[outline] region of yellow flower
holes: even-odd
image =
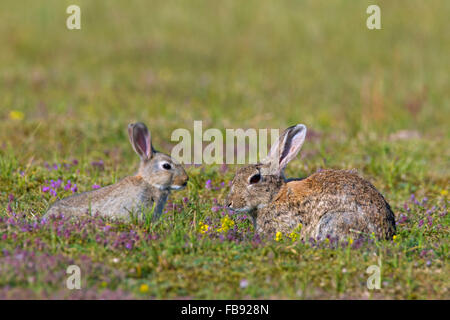
[[[17,121],[23,120],[24,117],[24,113],[20,111],[18,111],[12,110],[14,111],[10,111],[9,116],[10,119],[13,120],[19,120]]]
[[[147,293],[149,290],[149,286],[146,284],[141,284],[140,288],[139,289],[140,292],[143,293]]]
[[[210,227],[202,222],[200,222],[199,225],[200,229],[200,233],[205,234],[208,230],[209,228]]]
[[[104,281],[101,283],[101,287],[105,288],[106,286],[107,288],[107,283],[108,282]]]
[[[294,232],[300,232],[303,226],[300,222],[298,225],[294,230]]]
[[[221,228],[218,229],[219,232],[226,232],[233,227],[235,223],[234,222],[232,219],[231,220],[227,214],[221,221]]]
[[[395,235],[393,237],[393,241],[396,242],[399,240],[399,236]]]
[[[280,232],[276,232],[275,239],[275,241],[279,241],[278,242],[282,240],[282,233]]]
[[[329,238],[326,238],[325,241],[327,244],[331,242],[330,241]]]
[[[291,242],[295,242],[298,238],[299,237],[298,233],[294,232],[292,232],[289,234],[289,238],[293,241]]]
[[[439,193],[443,196],[447,196],[448,194],[448,190],[443,190]]]
[[[349,237],[348,240],[348,244],[351,245],[353,244],[353,238]]]

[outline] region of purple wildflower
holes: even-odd
[[[13,211],[11,205],[11,204],[14,200],[14,196],[13,194],[9,194],[8,199],[8,204],[7,209],[8,213],[13,213]]]
[[[408,221],[408,216],[401,214],[400,217],[400,219],[398,219],[397,223],[406,223],[404,222]]]
[[[407,202],[405,202],[403,206],[404,210],[408,212],[410,211],[410,209]]]
[[[103,160],[98,160],[100,161],[95,161],[91,162],[91,165],[95,168],[99,170],[103,170],[104,168],[104,164]]]
[[[53,189],[57,189],[60,188],[61,184],[62,184],[62,180],[60,179],[59,178],[56,182],[53,180],[51,180],[51,184],[50,185]]]
[[[221,173],[226,173],[228,170],[228,165],[224,163],[224,164],[221,165],[220,170]]]
[[[426,256],[427,252],[427,250],[422,250],[420,254],[420,257],[423,258]]]
[[[133,246],[133,243],[130,241],[128,241],[125,246],[127,248],[125,249],[132,250]]]
[[[69,179],[64,187],[64,190],[67,191],[69,191],[71,189],[72,185],[71,181]]]
[[[244,279],[240,281],[240,287],[243,288],[247,288],[249,283],[248,284],[248,280]]]
[[[55,197],[57,197],[57,193],[55,189],[51,188],[50,190],[50,194]]]

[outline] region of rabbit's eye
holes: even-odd
[[[261,180],[261,176],[260,174],[256,174],[252,176],[249,179],[249,184],[253,184],[257,183]]]
[[[169,163],[165,163],[161,166],[166,170],[170,170],[172,168],[170,164]]]

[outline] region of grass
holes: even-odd
[[[449,181],[449,130],[450,102],[448,91],[450,40],[447,30],[449,1],[381,1],[382,30],[372,31],[365,28],[367,1],[229,1],[219,4],[206,1],[118,1],[107,5],[106,1],[77,1],[82,11],[82,30],[70,31],[65,28],[66,8],[72,1],[44,1],[3,1],[0,5],[0,186],[0,298],[266,298],[325,299],[330,298],[449,299],[448,284],[449,217],[447,213]],[[121,223],[95,218],[73,222],[62,216],[45,222],[40,218],[55,199],[73,193],[64,189],[69,179],[78,192],[113,183],[137,170],[137,160],[125,133],[128,122],[143,121],[150,127],[155,147],[170,153],[170,133],[177,128],[193,129],[193,120],[203,120],[203,128],[284,128],[295,123],[305,123],[311,131],[299,157],[288,166],[287,176],[303,177],[321,168],[355,168],[386,196],[396,215],[398,235],[395,241],[369,241],[339,244],[293,242],[284,235],[281,241],[256,237],[249,222],[241,216],[231,216],[234,225],[224,233],[219,231],[224,218],[217,206],[223,201],[236,168],[213,165],[186,168],[191,178],[187,189],[172,195],[163,218],[155,224]],[[77,264],[82,270],[82,290],[68,291],[65,286],[67,266]],[[381,290],[367,290],[367,268],[377,262],[381,258]],[[56,197],[42,189],[62,179]]]

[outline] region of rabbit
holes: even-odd
[[[232,181],[230,190],[227,196],[225,206],[235,212],[245,212],[252,218],[255,232],[272,236],[278,232],[289,235],[293,231],[299,231],[301,239],[306,240],[313,239],[317,240],[329,237],[339,240],[346,240],[374,234],[377,239],[391,239],[396,232],[394,215],[389,205],[384,198],[371,183],[358,176],[354,170],[323,170],[303,179],[286,179],[284,175],[284,169],[289,162],[296,157],[305,140],[307,129],[305,125],[299,124],[286,129],[270,150],[266,158],[259,163],[248,165],[239,169]]]
[[[60,213],[71,216],[79,216],[85,214],[100,214],[101,216],[128,220],[132,214],[136,214],[139,220],[145,219],[144,215],[154,207],[152,219],[154,221],[160,217],[171,190],[179,190],[185,188],[189,178],[182,165],[176,162],[169,156],[154,149],[151,140],[151,136],[144,123],[135,123],[128,126],[129,141],[141,160],[137,175],[127,177],[115,184],[91,191],[71,196],[58,201],[51,206],[45,215],[46,217]]]

